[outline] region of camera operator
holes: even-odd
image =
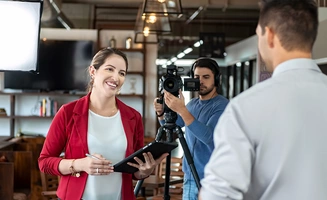
[[[201,181],[204,176],[204,167],[207,163],[214,148],[213,137],[214,128],[218,120],[228,103],[227,99],[218,93],[220,78],[219,66],[213,59],[207,58],[199,58],[193,63],[191,70],[191,77],[199,79],[200,81],[199,97],[191,99],[189,103],[185,105],[184,97],[180,89],[179,92],[179,97],[165,91],[163,99],[165,104],[173,111],[177,113],[178,117],[175,124],[183,128],[185,125],[185,138],[192,157],[193,157],[195,167]],[[198,190],[195,181],[185,157],[184,155],[183,162],[184,181],[183,188],[183,200],[196,200],[198,196]],[[159,121],[161,125],[165,124],[163,104],[157,103],[158,97],[154,101],[154,108],[158,116]]]

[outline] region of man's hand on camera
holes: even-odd
[[[163,112],[164,112],[163,108],[163,104],[158,103],[158,100],[161,98],[155,98],[153,103],[154,109],[158,117],[163,118]]]
[[[186,109],[184,97],[181,90],[179,90],[179,97],[174,96],[174,95],[166,91],[164,91],[164,100],[166,105],[173,111],[179,114],[185,109]]]
[[[192,114],[188,111],[185,105],[185,100],[181,90],[179,90],[179,97],[177,97],[170,93],[166,91],[164,91],[164,100],[166,105],[172,110],[181,116],[186,126],[190,125],[194,120],[194,118]]]

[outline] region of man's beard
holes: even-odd
[[[198,94],[202,96],[205,96],[209,94],[214,90],[215,90],[215,87],[211,87],[210,89],[205,89],[202,91],[200,90]]]

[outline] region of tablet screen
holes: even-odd
[[[145,162],[144,157],[142,154],[147,152],[151,152],[152,155],[154,159],[155,159],[159,158],[162,154],[167,153],[169,153],[179,145],[177,143],[173,143],[161,142],[153,141],[144,147],[140,149],[123,160],[119,162],[114,165],[114,171],[116,172],[133,173],[137,171],[138,171],[138,169],[127,164],[127,162],[136,163],[137,163],[134,159],[134,157],[138,157],[140,159],[144,162]]]

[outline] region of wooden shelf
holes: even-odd
[[[6,118],[10,119],[12,117],[5,115],[0,115],[0,118]]]
[[[83,96],[87,94],[88,93],[72,93],[50,92],[0,92],[0,95],[15,95],[15,96],[19,95],[23,95],[38,96]]]
[[[10,119],[51,119],[55,116],[34,116],[30,115],[32,116],[0,116],[0,120],[1,118]]]
[[[142,75],[143,77],[144,73],[145,72],[141,72],[129,71],[127,70],[127,75]]]
[[[137,52],[144,53],[144,49],[138,48],[133,48],[129,49],[123,48],[116,48],[119,50],[125,52]],[[108,47],[100,47],[100,49],[106,48]]]
[[[144,98],[144,95],[142,94],[120,94],[116,96],[119,97],[133,97]]]
[[[32,116],[13,116],[10,118],[19,119],[51,119],[55,116],[34,116],[30,115]]]

